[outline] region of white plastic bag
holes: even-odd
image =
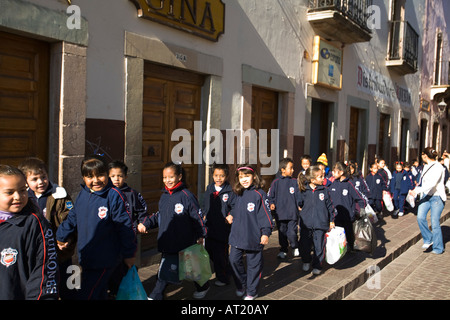
[[[406,200],[411,207],[412,208],[416,207],[415,206],[415,197],[410,194],[408,194],[406,198]]]
[[[347,250],[347,244],[345,232],[344,228],[340,227],[335,227],[326,233],[326,262],[331,265],[335,263],[342,258],[345,254]]]
[[[378,219],[376,214],[372,207],[368,204],[367,204],[365,208],[365,211],[367,216],[373,224],[378,222]]]
[[[385,191],[384,193],[383,191],[383,201],[388,211],[391,212],[394,210],[394,206],[392,200],[391,195],[390,193]]]

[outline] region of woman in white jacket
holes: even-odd
[[[413,196],[420,195],[420,200],[417,215],[417,219],[424,243],[422,248],[427,249],[432,246],[432,252],[436,254],[440,254],[444,252],[444,247],[442,234],[440,224],[440,218],[445,204],[446,196],[444,181],[445,174],[443,166],[436,160],[438,155],[435,149],[428,146],[422,153],[422,159],[425,163],[420,180],[419,186],[409,192]],[[427,215],[431,210],[431,232],[428,226]]]

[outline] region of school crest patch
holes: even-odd
[[[294,194],[294,187],[290,187],[289,190],[290,193],[293,194]]]
[[[99,207],[98,212],[98,216],[101,220],[102,219],[106,218],[108,210],[109,209],[103,206],[101,207]]]
[[[380,179],[376,179],[376,184],[380,184],[381,180],[380,182]]]
[[[347,189],[343,189],[342,194],[344,195],[342,196],[347,196],[348,192],[348,190]]]
[[[66,201],[66,208],[70,210],[73,208],[73,204],[72,201]]]
[[[249,212],[253,212],[255,208],[255,204],[253,203],[248,203],[247,208],[247,209]]]
[[[224,194],[222,198],[223,202],[227,202],[229,198],[229,195],[228,194]]]
[[[184,208],[184,207],[181,203],[177,203],[175,206],[175,213],[180,214],[183,212]]]
[[[323,193],[320,193],[319,195],[319,199],[322,201],[324,201],[324,199],[325,197]]]
[[[0,260],[1,264],[7,267],[8,267],[14,264],[17,260],[18,251],[12,248],[6,248],[8,249],[3,249],[1,252],[1,256]]]

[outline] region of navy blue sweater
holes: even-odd
[[[266,193],[261,189],[256,189],[253,185],[244,190],[241,196],[238,195],[231,213],[233,217],[233,221],[229,238],[229,244],[237,248],[245,250],[259,251],[263,249],[264,246],[260,244],[262,234],[264,235],[270,236],[272,231],[272,218],[266,195]]]
[[[392,177],[390,184],[391,193],[394,193],[395,189],[398,189],[400,192],[400,194],[406,194],[415,187],[414,186],[414,185],[412,173],[410,171],[404,170],[400,171],[400,172],[396,170],[396,171],[393,172]],[[400,181],[399,185],[397,185],[396,180],[399,179]]]
[[[19,214],[14,214],[14,216],[4,222],[0,223],[0,252],[1,256],[0,265],[0,300],[31,300],[52,299],[56,300],[58,297],[58,286],[59,280],[56,247],[53,232],[48,221],[40,214],[35,214],[27,207]]]
[[[366,177],[365,179],[370,192],[369,197],[369,199],[380,200],[382,199],[383,191],[387,191],[388,189],[384,179],[383,178],[377,171],[376,175],[371,172],[369,172]]]
[[[144,225],[147,229],[159,227],[157,239],[158,245],[158,250],[163,253],[175,254],[184,249],[196,243],[199,238],[206,237],[207,230],[204,224],[201,210],[198,202],[195,196],[188,190],[184,184],[181,184],[172,191],[164,189],[159,202],[159,211],[142,221]]]
[[[318,186],[314,189],[311,188],[309,184],[306,185],[306,190],[301,193],[302,197],[300,202],[300,206],[302,209],[300,212],[300,225],[310,229],[314,229],[329,230],[330,222],[334,222],[336,211],[333,205],[328,188],[324,186]]]
[[[215,189],[215,184],[213,183],[207,186],[204,196],[204,204],[203,213],[205,218],[205,222],[208,232],[208,237],[225,243],[228,243],[229,234],[232,226],[226,222],[226,217],[230,212],[234,204],[236,194],[234,193],[230,184],[227,181],[222,187],[222,188],[218,193]]]
[[[140,193],[136,190],[130,187],[125,183],[120,189],[125,195],[127,201],[129,205],[128,211],[129,211],[132,217],[135,227],[145,219],[147,215],[147,206],[146,202]]]
[[[270,188],[267,196],[270,205],[275,204],[275,209],[279,220],[293,220],[297,221],[299,217],[298,204],[301,196],[299,191],[297,179],[289,177],[280,176],[273,181]]]
[[[328,188],[329,189],[332,201],[337,211],[337,214],[334,221],[354,221],[356,216],[356,203],[358,203],[360,208],[366,208],[366,202],[359,193],[356,189],[354,185],[347,178],[342,181],[338,179],[334,181]]]
[[[127,206],[124,195],[119,189],[115,188],[109,179],[107,186],[100,191],[92,192],[84,184],[76,200],[74,207],[69,213],[67,219],[62,222],[57,231],[56,239],[64,243],[73,232],[78,232],[78,250],[79,262],[82,267],[90,269],[110,268],[116,266],[121,259],[130,258],[134,256],[136,251],[136,236],[131,217],[126,208]]]

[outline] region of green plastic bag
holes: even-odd
[[[147,295],[145,290],[140,280],[136,267],[133,264],[133,267],[129,269],[125,276],[122,280],[117,293],[116,300],[147,300]]]
[[[211,269],[209,255],[204,247],[198,244],[195,244],[179,252],[179,279],[181,280],[185,279],[197,282],[202,287],[210,278],[212,274]]]

